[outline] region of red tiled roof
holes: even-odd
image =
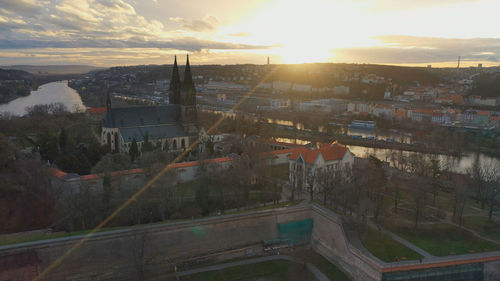
[[[434,109],[430,109],[416,108],[418,109],[414,109],[413,112],[417,113],[432,114],[434,111]]]
[[[48,169],[49,174],[51,174],[51,175],[56,177],[60,179],[64,176],[68,174],[58,169],[54,168],[49,168],[51,169]]]
[[[490,116],[489,119],[492,120],[500,120],[500,116]]]
[[[264,153],[267,154],[272,154],[270,155],[281,154],[292,153],[297,149],[295,148],[291,148],[289,149],[277,150],[266,152]]]
[[[479,111],[478,110],[477,115],[485,116],[489,116],[490,114],[490,112],[488,111]]]
[[[310,149],[303,147],[295,148],[293,152],[290,156],[290,159],[297,160],[301,155],[306,163],[313,164],[319,155],[321,154],[325,161],[338,160],[342,159],[348,149],[347,147],[335,143],[333,144],[323,143],[320,148],[316,149]]]
[[[142,173],[145,171],[139,168],[138,169],[134,169],[111,172],[113,173],[109,174],[113,177],[125,175],[138,174]],[[170,164],[168,165],[173,169],[180,168],[193,167],[198,165],[201,163],[198,161],[193,161],[189,162],[185,162]],[[98,173],[85,175],[80,176],[80,180],[89,180],[98,179],[104,177],[104,173]],[[52,168],[48,170],[50,174],[60,179],[68,174],[58,169]],[[224,158],[219,158],[204,160],[203,163],[222,163],[232,161],[232,159],[228,157]]]
[[[99,107],[97,108],[88,108],[87,111],[88,112],[91,114],[93,114],[106,113],[107,111],[106,107]]]

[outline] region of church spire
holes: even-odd
[[[172,77],[170,83],[169,103],[172,104],[179,104],[180,102],[180,95],[181,85],[176,56],[174,56],[174,64],[172,73]]]
[[[194,86],[189,60],[189,55],[187,55],[186,64],[185,70],[183,83],[185,92],[186,91],[193,91],[193,93],[195,88]]]
[[[111,99],[109,89],[108,83],[106,80],[105,84],[106,92],[106,106],[107,112],[110,112],[112,104],[111,103]]]

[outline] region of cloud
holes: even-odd
[[[28,15],[34,14],[42,8],[40,4],[33,0],[2,0],[0,8],[7,11],[11,11],[15,12],[19,14]]]
[[[268,46],[241,44],[222,42],[220,38],[211,37],[220,24],[219,19],[214,15],[207,15],[200,19],[187,19],[180,17],[170,17],[170,21],[177,23],[178,29],[166,30],[165,26],[157,20],[147,19],[143,16],[138,14],[134,7],[123,0],[62,0],[51,2],[46,2],[43,7],[33,0],[2,0],[4,5],[0,6],[0,49],[72,48],[161,48],[191,51],[199,51],[205,49],[216,49],[220,50],[263,49]]]
[[[200,32],[208,31],[212,31],[215,30],[220,23],[218,18],[216,16],[212,15],[208,15],[201,19],[187,19],[179,17],[170,17],[169,20],[181,24],[183,28],[185,28],[191,31]]]
[[[380,40],[382,45],[374,47],[336,49],[332,51],[337,55],[351,61],[381,63],[401,63],[406,64],[421,63],[444,62],[455,61],[460,55],[462,60],[467,61],[484,61],[497,62],[500,55],[500,38],[484,38],[462,39],[435,38],[429,37],[399,36],[380,36],[374,38]]]
[[[237,32],[239,33],[235,33],[229,34],[229,36],[236,37],[246,37],[251,36],[251,34],[247,32]]]
[[[268,46],[256,45],[239,44],[207,40],[202,40],[191,37],[185,37],[167,41],[146,41],[139,38],[132,38],[128,40],[101,40],[85,39],[66,41],[59,41],[21,40],[0,40],[0,49],[27,49],[50,48],[161,48],[181,50],[192,51],[200,51],[204,49],[225,50],[241,50],[264,49],[270,48]]]

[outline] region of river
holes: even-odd
[[[441,164],[451,171],[459,173],[466,173],[468,169],[472,167],[476,156],[472,153],[466,153],[460,157],[445,155],[424,154],[419,152],[403,151],[392,149],[375,148],[352,145],[346,145],[356,157],[366,158],[372,155],[384,161],[388,162],[393,166],[397,161],[399,154],[407,158],[411,155],[417,154],[418,155],[423,155],[428,158],[435,158],[439,159]],[[479,159],[481,165],[489,166],[490,165],[500,165],[500,159],[488,156],[480,152]],[[310,141],[302,139],[280,138],[274,138],[278,141],[303,145],[309,144]]]
[[[18,98],[6,104],[0,105],[0,114],[8,114],[22,116],[26,114],[26,108],[35,105],[42,104],[61,103],[65,105],[68,110],[73,112],[78,110],[85,109],[85,108],[80,97],[76,91],[68,86],[68,81],[59,81],[57,82],[53,82],[42,85],[35,91],[31,91],[30,95]]]

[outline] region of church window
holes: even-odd
[[[173,142],[173,148],[174,150],[177,149],[177,142],[175,139]]]
[[[181,148],[185,149],[186,145],[185,147],[185,141],[183,138],[181,141]]]

